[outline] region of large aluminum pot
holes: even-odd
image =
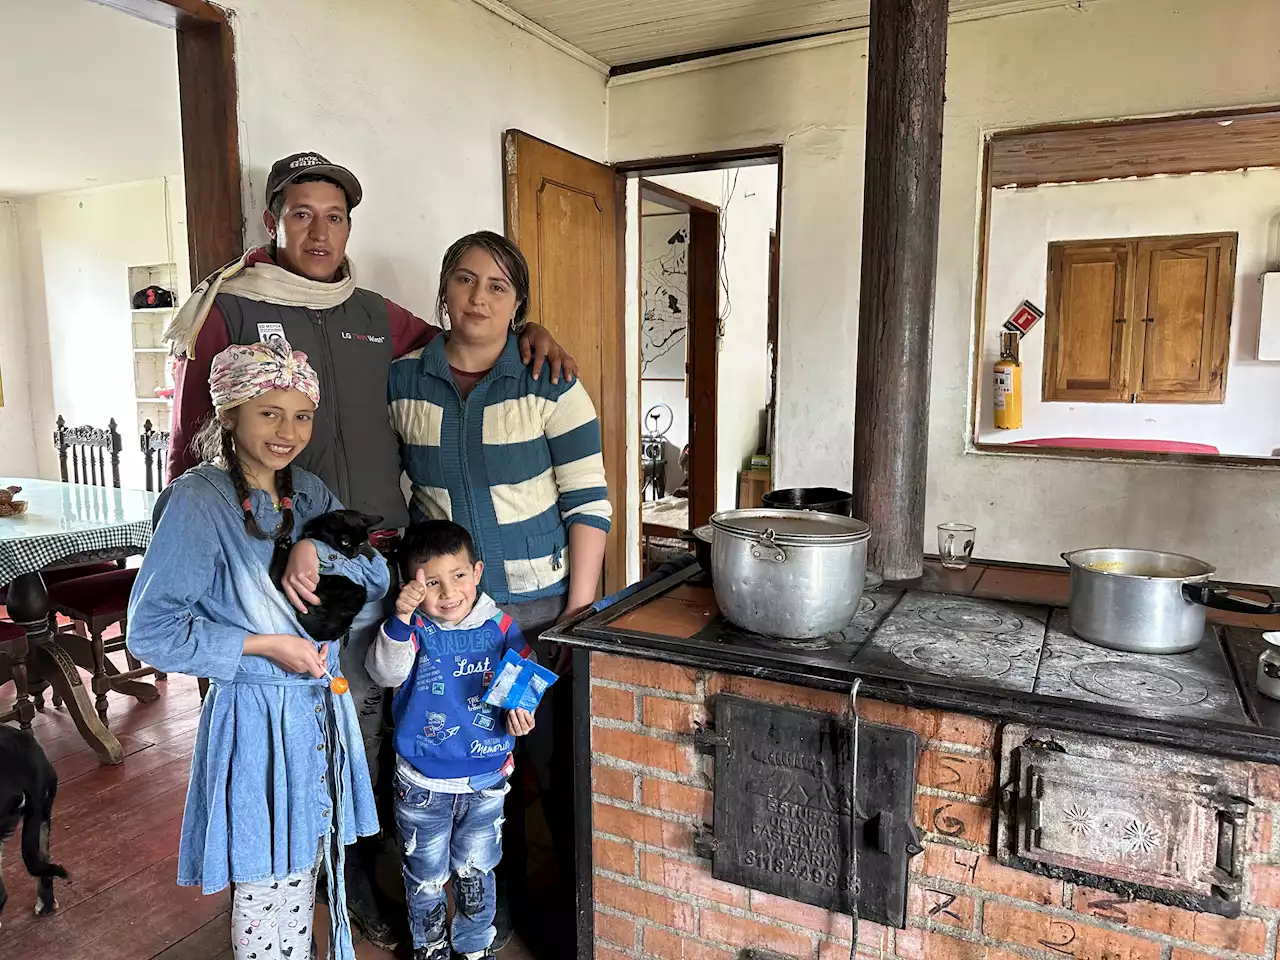
[[[1062,554],[1070,570],[1069,620],[1072,631],[1084,640],[1108,648],[1137,653],[1174,654],[1194,650],[1204,635],[1206,607],[1264,615],[1280,612],[1280,603],[1259,602],[1232,594],[1226,587],[1209,582],[1216,568],[1196,558],[1167,552],[1124,548],[1093,548]]]
[[[811,640],[844,629],[857,614],[863,592],[870,528],[860,521],[830,514],[786,510],[750,509],[718,513],[711,518],[713,587],[720,610],[731,622],[742,629],[782,639]]]

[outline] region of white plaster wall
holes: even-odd
[[[688,338],[685,332],[670,354],[658,362],[663,374],[679,373],[680,379],[642,376],[640,400],[641,431],[646,433],[655,426],[646,418],[649,411],[658,404],[666,404],[671,411],[670,426],[666,433],[667,448],[666,490],[671,493],[682,483],[683,475],[678,463],[679,453],[689,441],[690,432],[688,391],[686,378]],[[641,241],[643,248],[641,279],[644,304],[651,304],[653,279],[662,275],[660,261],[670,253],[669,239],[677,230],[689,228],[688,214],[647,214],[641,217]],[[669,283],[662,285],[667,290],[684,294],[680,297],[681,309],[688,311],[687,274],[674,287]],[[666,426],[666,417],[657,426]]]
[[[34,438],[39,476],[55,480],[60,473],[52,438],[56,418],[60,413],[70,425],[88,424],[103,427],[114,417],[122,437],[121,477],[123,486],[143,486],[143,462],[138,449],[128,267],[177,261],[179,277],[185,277],[187,252],[182,220],[166,216],[166,200],[179,211],[185,205],[179,179],[173,178],[168,195],[164,178],[23,200],[19,210],[24,310],[28,340],[31,403],[29,429]]]
[[[642,420],[642,432],[647,432],[653,424],[645,416],[651,408],[660,403],[665,403],[672,412],[672,425],[665,435],[667,458],[665,476],[665,488],[668,495],[672,494],[684,480],[684,473],[679,466],[679,453],[689,441],[688,395],[686,382],[682,381],[645,379],[641,381],[641,394],[640,409]],[[663,425],[666,420],[665,411],[663,417]]]
[[[950,31],[939,257],[933,354],[927,521],[967,520],[978,524],[978,555],[1053,564],[1062,550],[1103,542],[1176,548],[1216,563],[1227,578],[1280,582],[1280,499],[1274,495],[1280,477],[1271,471],[1055,460],[967,453],[981,147],[984,132],[1026,125],[1265,103],[1280,100],[1280,6],[1272,0],[1234,0],[1228,5],[1180,0],[1095,0],[1068,7],[955,25]],[[865,112],[866,41],[856,42],[614,85],[610,90],[609,159],[617,161],[784,143],[778,444],[776,483],[845,485],[850,478]]]
[[[632,178],[626,182],[625,204],[626,208],[624,246],[624,295],[625,337],[627,469],[625,501],[628,519],[626,548],[628,584],[636,582],[641,576],[640,546],[642,521],[640,491],[642,477],[640,461],[641,412],[639,355],[640,347],[639,318],[641,314],[640,271],[640,199],[638,179]]]
[[[777,225],[777,167],[771,164],[733,169],[654,177],[655,182],[720,207],[722,220],[720,315],[724,323],[720,344],[717,399],[717,510],[733,509],[737,506],[738,476],[747,458],[756,453],[762,438],[762,414],[768,403],[769,358],[767,352],[768,326],[769,232]]]
[[[0,115],[0,196],[29,196],[155,178],[182,169],[176,45],[174,31],[89,0],[0,0],[0,89],[6,92]]]
[[[17,204],[10,200],[0,200],[0,379],[3,389],[3,405],[0,409],[0,476],[19,477],[36,475],[36,453],[32,428],[27,328],[23,311],[20,255],[18,233]]]
[[[1256,361],[1261,311],[1261,276],[1278,255],[1276,227],[1280,219],[1280,170],[1270,169],[995,191],[992,200],[982,388],[979,393],[980,435],[985,442],[1004,443],[1044,437],[1132,438],[1187,441],[1214,445],[1224,454],[1269,457],[1280,443],[1280,364]],[[1053,241],[1098,239],[1221,232],[1239,232],[1226,396],[1223,404],[1150,404],[1041,402],[1045,324],[1041,321],[1021,342],[1020,358],[1023,365],[1023,427],[1018,430],[995,430],[992,418],[991,369],[998,357],[1001,324],[1025,298],[1045,308],[1048,244]]]
[[[314,150],[353,169],[364,187],[364,200],[354,214],[350,249],[361,282],[425,317],[432,311],[441,256],[452,241],[474,229],[503,229],[502,132],[515,127],[579,154],[602,160],[605,148],[606,98],[604,77],[468,0],[230,0],[234,13],[247,235],[251,243],[266,239],[261,223],[266,172],[275,160],[296,151]]]

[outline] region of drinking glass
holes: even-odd
[[[943,523],[938,525],[938,535],[939,557],[944,568],[962,570],[967,567],[972,557],[976,531],[975,526],[959,523]]]

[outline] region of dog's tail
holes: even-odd
[[[44,792],[43,796],[26,795],[21,849],[25,867],[30,875],[37,878],[67,878],[67,871],[61,866],[48,860],[48,833],[50,829],[52,806],[56,788],[56,784]]]

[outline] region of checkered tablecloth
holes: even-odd
[[[24,488],[17,498],[28,501],[27,513],[16,517],[0,518],[0,585],[7,584],[19,576],[80,558],[120,559],[145,552],[152,537],[151,513],[156,496],[140,491],[125,491],[27,479],[0,479],[0,487],[13,484]]]

